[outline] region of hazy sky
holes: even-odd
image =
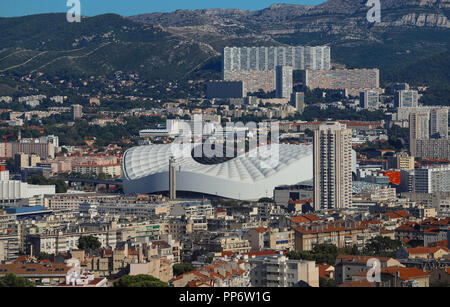
[[[166,12],[181,9],[223,8],[235,8],[255,10],[264,8],[276,3],[282,3],[312,5],[319,4],[325,2],[325,0],[230,0],[166,0],[159,1],[153,0],[80,0],[81,4],[81,13],[86,16],[90,16],[107,13],[116,13],[121,15],[128,16],[152,12]],[[0,0],[0,17],[22,16],[33,14],[56,12],[66,12],[68,9],[66,5],[67,0]]]

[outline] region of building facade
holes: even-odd
[[[276,69],[276,98],[290,98],[293,90],[293,71],[292,67],[288,66],[277,66]]]
[[[410,152],[411,156],[420,157],[416,153],[416,141],[419,139],[429,139],[429,112],[425,111],[426,112],[415,112],[411,113],[409,118],[410,140]]]
[[[332,70],[309,70],[307,69],[304,76],[305,84],[308,88],[313,89],[319,88],[322,89],[378,89],[380,85],[379,81],[380,73],[378,69],[358,69],[350,70],[346,69]]]
[[[320,126],[318,130],[314,131],[314,156],[313,154],[314,166],[313,170],[314,174],[314,205],[316,210],[338,208],[346,208],[351,206],[352,200],[352,133],[350,129],[347,129],[345,124],[335,123],[328,123]]]
[[[296,46],[278,47],[273,46],[269,47],[225,47],[223,53],[223,67],[224,71],[229,70],[274,70],[276,66],[290,66],[297,70],[311,69],[312,70],[329,70],[331,67],[331,51],[329,46]]]
[[[290,260],[284,256],[280,255],[275,255],[273,256],[264,256],[249,258],[251,286],[254,287],[293,287],[302,282],[307,284],[312,287],[319,287],[319,270],[314,261],[296,260]]]
[[[401,90],[395,92],[394,105],[396,108],[411,107],[417,107],[419,98],[418,91],[412,90]]]
[[[446,192],[450,192],[450,167],[447,166],[445,167],[426,168],[416,169],[415,172],[414,178],[415,186],[415,193],[427,193]]]

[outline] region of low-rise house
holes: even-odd
[[[187,286],[192,287],[250,287],[249,266],[244,260],[235,259],[229,260],[223,260],[215,261],[209,265],[206,265],[192,271],[179,275],[168,282],[175,287],[183,287]]]
[[[365,272],[371,268],[369,264],[369,260],[376,258],[375,259],[379,260],[382,268],[386,267],[399,266],[403,266],[400,262],[395,259],[386,257],[365,256],[343,255],[339,255],[336,259],[335,270],[335,278],[336,282],[340,284],[349,282],[353,280],[353,276],[358,273]]]
[[[359,287],[366,288],[373,287],[377,286],[375,284],[370,282],[366,279],[361,279],[363,280],[358,280],[346,282],[339,285],[337,286],[340,287],[344,288],[351,287]]]
[[[67,266],[71,268],[69,270],[66,276],[65,281],[58,285],[58,287],[108,287],[108,282],[106,278],[102,278],[96,277],[93,272],[86,271],[81,269],[80,261],[77,258],[67,259]]]
[[[414,267],[413,268],[409,268],[397,266],[392,266],[388,267],[382,267],[380,271],[379,280],[373,282],[368,280],[367,277],[368,271],[362,271],[356,274],[354,274],[352,280],[340,285],[340,286],[345,287],[352,287],[357,285],[371,287],[429,287],[430,281],[430,273],[426,272]]]
[[[151,257],[141,263],[131,263],[129,266],[129,275],[139,275],[141,274],[146,275],[150,275],[154,277],[159,279],[164,282],[167,282],[173,278],[173,263],[165,258],[155,257]]]
[[[0,277],[3,277],[8,274],[14,274],[20,277],[26,278],[33,282],[37,285],[50,286],[55,286],[65,281],[66,275],[71,268],[65,264],[60,264],[47,262],[45,263],[24,263],[4,264],[0,264]]]
[[[430,281],[430,274],[421,270],[417,268],[391,267],[381,268],[381,281],[380,286],[383,287],[429,287]]]
[[[401,248],[397,253],[397,258],[402,259],[408,259],[406,258],[415,259],[442,259],[446,257],[449,253],[449,251],[446,247],[442,247],[438,246],[436,247],[425,247],[407,248],[409,249]]]
[[[259,251],[264,249],[277,250],[289,250],[293,249],[294,245],[294,232],[291,230],[287,230],[273,229],[269,228],[257,227],[258,228],[253,228],[248,231],[243,235],[243,239],[247,239],[252,247],[252,251]]]

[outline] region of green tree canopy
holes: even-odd
[[[168,287],[170,286],[166,283],[150,275],[146,275],[140,274],[142,275],[129,276],[131,275],[125,275],[113,283],[114,287]]]
[[[312,251],[298,251],[300,252],[291,251],[286,254],[289,259],[300,260],[313,260],[320,264],[325,263],[331,265],[335,265],[336,258],[338,254],[338,248],[333,244],[317,244]]]
[[[27,181],[29,184],[42,185],[55,185],[56,194],[57,193],[66,193],[68,189],[68,185],[62,180],[58,179],[49,179],[43,176],[34,174],[30,177],[29,177]]]
[[[78,247],[79,249],[86,250],[93,250],[97,249],[101,247],[101,243],[97,237],[90,235],[88,236],[82,236],[79,238]]]
[[[449,281],[441,280],[437,280],[435,281],[430,283],[430,287],[440,287],[438,288],[446,287],[450,287],[450,283]]]
[[[183,263],[175,264],[173,266],[173,274],[176,276],[180,275],[187,272],[194,270],[195,268],[191,263],[185,262],[181,262]]]
[[[29,280],[25,278],[17,276],[14,274],[6,274],[5,276],[0,278],[0,287],[35,287],[35,284]]]

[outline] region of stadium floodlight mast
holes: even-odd
[[[67,22],[71,23],[76,22],[81,22],[81,4],[80,0],[67,0],[66,6],[69,7],[66,17]]]
[[[380,0],[368,0],[368,2],[366,4],[367,7],[371,7],[368,12],[367,15],[367,21],[370,23],[380,23],[381,21],[381,5]]]

